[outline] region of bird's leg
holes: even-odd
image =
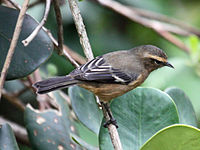
[[[104,107],[106,111],[106,112],[108,115],[110,119],[104,123],[104,127],[107,128],[109,124],[112,124],[116,126],[117,129],[118,127],[116,119],[114,119],[114,118],[111,111],[108,103],[101,102],[102,107]]]

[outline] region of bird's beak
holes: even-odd
[[[167,62],[165,63],[164,64],[164,65],[170,67],[170,68],[174,68],[175,67],[168,62]]]

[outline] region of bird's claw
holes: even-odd
[[[111,118],[111,119],[105,122],[103,126],[106,128],[108,128],[109,125],[112,124],[116,126],[116,128],[118,128],[117,121],[113,118]]]

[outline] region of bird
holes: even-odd
[[[77,85],[90,91],[99,97],[100,101],[106,104],[115,98],[124,94],[133,89],[134,89],[143,83],[152,71],[165,66],[172,68],[174,68],[173,65],[168,62],[166,53],[161,49],[155,46],[151,45],[141,45],[143,46],[138,46],[129,50],[121,50],[108,53],[101,56],[97,56],[97,57],[89,61],[85,64],[75,69],[71,73],[67,74],[69,75],[50,78],[42,81],[36,82],[33,86],[37,91],[38,94],[44,94],[55,90],[60,89],[66,88],[73,85]]]

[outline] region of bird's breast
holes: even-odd
[[[98,96],[101,101],[107,102],[119,96],[120,96],[133,89],[140,85],[142,83],[143,83],[146,78],[144,76],[140,75],[139,75],[137,79],[127,85],[123,84],[116,84],[98,83],[83,83],[79,84],[79,86],[84,88],[92,92],[96,95]]]

